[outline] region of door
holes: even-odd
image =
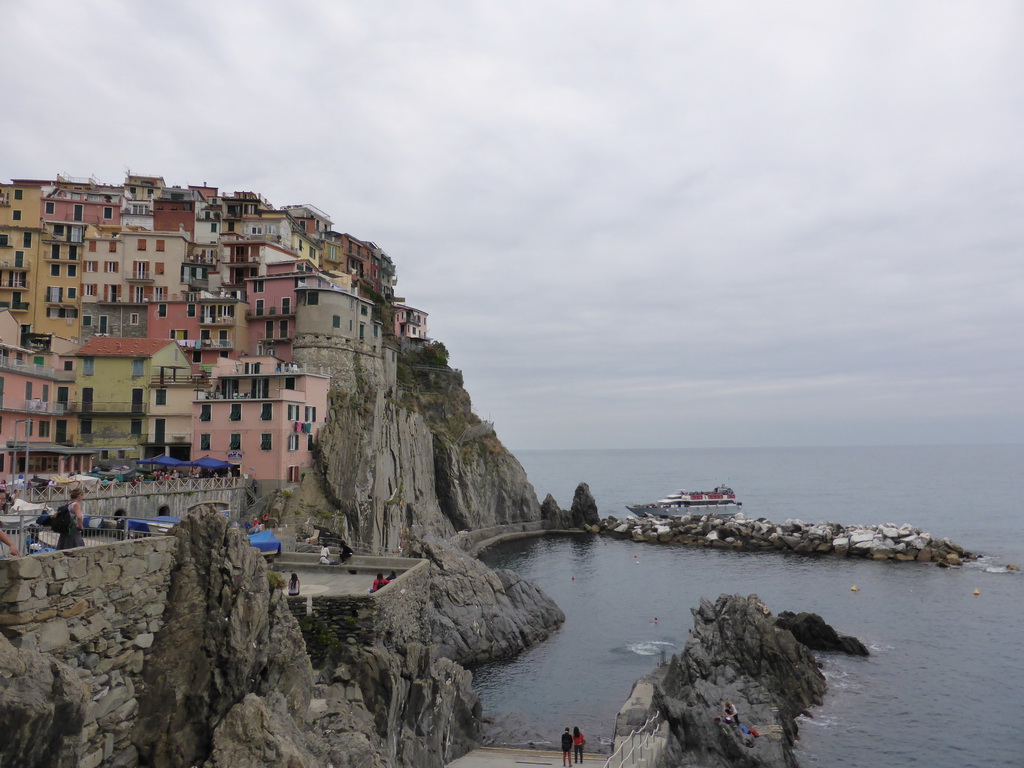
[[[82,409],[83,412],[93,411],[93,398],[94,390],[90,387],[81,389]]]
[[[155,429],[154,442],[160,444],[165,442],[165,428],[166,420],[162,418],[157,418],[155,421]]]
[[[131,413],[144,413],[143,398],[144,390],[141,388],[132,388],[132,394]]]
[[[56,420],[55,425],[55,432],[54,441],[59,444],[67,443],[67,420],[60,420]]]

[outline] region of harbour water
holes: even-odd
[[[581,725],[593,745],[611,735],[615,714],[636,679],[681,647],[692,624],[691,607],[724,593],[759,595],[772,611],[815,611],[842,632],[860,637],[873,650],[868,660],[821,655],[830,689],[825,704],[802,721],[798,755],[803,765],[842,766],[918,765],[942,768],[1021,765],[1024,737],[1016,703],[1024,690],[1024,575],[1006,570],[1008,562],[1024,566],[1024,446],[923,447],[629,451],[516,451],[540,497],[549,492],[566,508],[579,481],[588,481],[602,515],[626,516],[625,503],[652,500],[678,488],[705,489],[725,481],[737,491],[747,517],[852,523],[910,523],[986,556],[980,562],[953,570],[928,565],[681,548],[585,536],[520,541],[499,546],[484,556],[489,565],[512,568],[537,581],[566,612],[566,623],[551,639],[514,659],[474,669],[474,680],[488,713],[538,739],[553,738],[567,725]]]

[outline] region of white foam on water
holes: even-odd
[[[677,648],[673,643],[661,641],[643,641],[639,642],[626,644],[626,649],[638,655],[645,656],[657,655],[664,651]]]

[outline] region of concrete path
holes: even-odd
[[[522,768],[526,766],[562,766],[562,753],[553,751],[502,749],[486,747],[477,749],[448,764],[448,768]],[[584,765],[595,766],[604,765],[608,755],[584,754]]]

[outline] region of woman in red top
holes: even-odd
[[[577,763],[582,763],[583,759],[583,747],[585,743],[585,738],[578,726],[573,728],[573,749],[575,761]]]

